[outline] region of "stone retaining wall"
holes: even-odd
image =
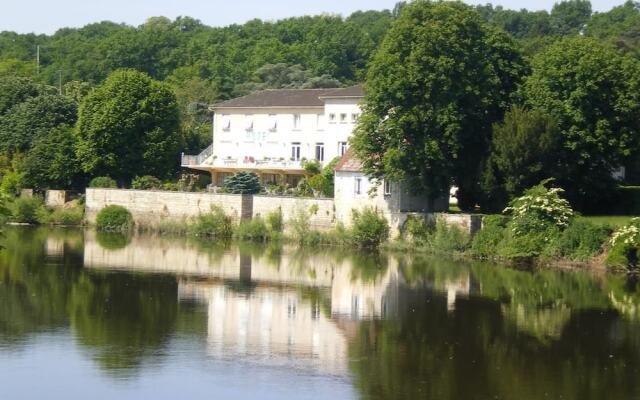
[[[336,226],[337,221],[336,210],[333,199],[322,199],[251,195],[216,194],[207,192],[200,193],[111,189],[86,189],[86,217],[88,222],[93,223],[98,212],[107,205],[121,205],[131,212],[135,222],[144,225],[153,225],[165,220],[184,220],[210,211],[212,206],[218,206],[236,222],[260,216],[264,218],[273,211],[281,210],[286,229],[289,221],[303,210],[309,217],[308,221],[311,228],[319,230],[328,230]],[[481,216],[468,214],[456,214],[393,213],[385,215],[390,225],[392,237],[400,232],[409,215],[429,219],[443,220],[448,224],[457,226],[472,234],[481,228]]]
[[[227,194],[157,191],[110,189],[88,189],[86,191],[86,217],[89,223],[94,223],[98,212],[103,208],[109,205],[119,205],[125,207],[131,212],[135,222],[142,224],[154,224],[164,220],[182,220],[202,214],[210,212],[212,206],[218,206],[237,223],[241,218],[251,217],[253,211],[245,209],[251,205],[251,196]]]
[[[334,227],[336,222],[336,215],[333,199],[325,199],[303,198],[272,196],[253,196],[253,216],[260,216],[264,218],[268,214],[279,209],[282,213],[285,224],[285,230],[289,220],[296,216],[299,212],[304,211],[309,215],[309,224],[311,228],[319,230],[328,230]]]

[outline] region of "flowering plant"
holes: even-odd
[[[612,236],[610,242],[611,246],[614,247],[617,245],[622,245],[626,247],[640,247],[640,218],[633,218],[628,225],[626,225],[616,231]]]
[[[551,227],[562,229],[566,228],[574,215],[574,213],[568,201],[559,196],[564,190],[560,188],[548,188],[545,186],[550,180],[546,180],[526,191],[524,195],[511,201],[510,205],[503,212],[512,214],[512,219],[509,225],[515,235],[521,235],[529,233],[541,232]]]

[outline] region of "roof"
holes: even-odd
[[[274,107],[323,107],[324,103],[319,97],[336,91],[336,88],[328,89],[271,89],[258,91],[245,96],[240,97],[219,103],[214,105],[213,108],[251,108]]]
[[[362,164],[361,160],[356,157],[352,149],[350,147],[336,165],[335,170],[337,172],[362,172]]]
[[[346,97],[359,98],[364,97],[365,93],[363,84],[357,85],[345,88],[336,89],[328,93],[321,96],[323,98],[329,98]]]
[[[325,102],[321,99],[328,98],[360,98],[364,96],[364,90],[362,84],[345,88],[300,89],[270,89],[257,91],[250,94],[213,105],[211,108],[253,108],[286,107],[323,107]]]

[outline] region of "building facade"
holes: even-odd
[[[348,224],[351,220],[353,211],[371,208],[376,210],[387,218],[393,230],[403,225],[409,213],[415,213],[426,214],[447,211],[449,206],[449,197],[445,195],[434,199],[424,195],[417,195],[412,193],[404,182],[388,181],[376,182],[368,178],[362,170],[362,163],[349,149],[336,165],[334,183],[335,188],[334,199],[337,220]]]
[[[304,162],[315,159],[323,165],[345,154],[348,148],[348,140],[361,112],[359,104],[363,96],[362,85],[339,89],[289,89],[265,90],[217,104],[210,108],[213,112],[213,141],[211,146],[198,156],[182,156],[182,166],[211,173],[214,186],[221,186],[226,176],[242,171],[254,172],[260,176],[264,184],[274,183],[295,186],[304,175]]]

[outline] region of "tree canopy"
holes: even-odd
[[[472,8],[461,3],[434,3],[420,0],[407,5],[391,28],[369,69],[363,113],[353,139],[353,146],[358,156],[362,159],[364,171],[375,178],[406,179],[415,190],[436,196],[447,192],[449,185],[455,182],[460,186],[461,204],[467,208],[473,205],[477,199],[480,163],[487,152],[491,137],[491,124],[501,119],[526,68],[525,64],[513,41],[505,34],[487,25]]]
[[[44,94],[36,97],[29,97],[24,101],[15,105],[5,115],[0,118],[0,150],[7,152],[26,151],[32,147],[34,141],[47,135],[50,130],[62,124],[74,126],[77,116],[77,103],[72,99],[64,96]]]
[[[83,171],[92,175],[108,175],[128,184],[133,177],[143,175],[164,176],[176,168],[178,152],[180,147],[179,122],[178,109],[175,96],[167,85],[153,80],[146,74],[131,70],[120,70],[111,74],[103,84],[92,91],[84,98],[80,108],[77,128],[78,138],[78,155]]]
[[[625,160],[640,148],[640,62],[617,52],[613,49],[591,38],[577,37],[565,39],[551,46],[533,60],[533,73],[524,83],[522,93],[525,104],[531,108],[540,110],[558,120],[562,150],[559,157],[563,173],[558,175],[558,183],[567,189],[567,194],[577,208],[584,208],[584,201],[593,201],[595,196],[606,193],[612,182],[611,173],[623,164]]]

